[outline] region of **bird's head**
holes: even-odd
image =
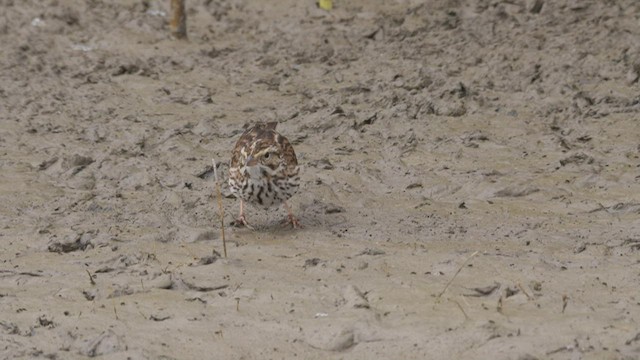
[[[276,146],[270,145],[272,146],[257,147],[252,150],[245,159],[244,164],[246,167],[251,168],[255,167],[259,168],[266,167],[272,170],[278,168],[282,160],[282,157],[279,150]]]

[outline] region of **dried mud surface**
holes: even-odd
[[[635,1],[337,1],[331,13],[319,9],[310,1],[188,1],[189,42],[175,41],[167,36],[168,1],[0,1],[0,36],[0,358],[206,359],[455,359],[637,359],[640,355],[640,142],[640,5]],[[298,230],[281,229],[278,224],[286,213],[281,209],[269,213],[250,207],[247,216],[259,229],[227,229],[229,258],[211,254],[222,253],[211,159],[220,161],[219,172],[225,177],[231,148],[246,122],[279,120],[279,130],[294,143],[304,168],[302,190],[291,202],[305,228]],[[226,223],[237,213],[238,201],[225,197]]]

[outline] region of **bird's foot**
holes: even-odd
[[[289,214],[287,219],[286,217],[281,223],[283,227],[287,227],[290,226],[294,229],[301,228],[303,227],[298,220],[293,214]]]
[[[236,219],[235,219],[232,225],[236,227],[240,227],[244,226],[251,230],[255,230],[247,221],[244,214],[242,214]]]

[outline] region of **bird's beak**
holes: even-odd
[[[256,160],[252,155],[248,156],[246,162],[246,166],[253,166],[257,165],[257,158]]]

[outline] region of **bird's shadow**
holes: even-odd
[[[235,219],[228,224],[237,231],[253,231],[266,232],[289,233],[303,231],[329,229],[339,225],[343,225],[347,220],[345,208],[339,205],[331,203],[327,203],[313,198],[312,202],[300,203],[299,208],[298,219],[300,223],[300,227],[293,228],[290,222],[285,211],[277,211],[277,215],[271,210],[267,211],[254,209],[249,216],[251,217],[250,228],[240,224]]]

